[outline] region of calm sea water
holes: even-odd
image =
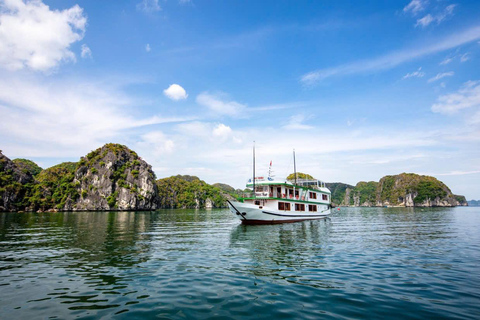
[[[64,213],[0,213],[0,319],[7,319],[150,319],[250,319],[294,318],[299,319],[378,319],[382,318],[415,319],[480,319],[480,207],[439,209],[355,208],[343,208],[328,219],[290,224],[259,226],[243,226],[226,210],[174,210],[150,212]]]

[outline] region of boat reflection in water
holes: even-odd
[[[327,262],[332,249],[329,245],[329,241],[331,229],[331,221],[329,217],[321,220],[304,221],[292,224],[266,225],[261,226],[239,225],[232,230],[230,237],[230,246],[236,250],[243,247],[245,255],[243,259],[250,261],[251,268],[231,271],[246,273],[251,273],[258,279],[264,277],[269,280],[282,281],[328,288],[335,285],[330,281],[324,281],[317,277],[321,274],[317,271],[328,272],[329,266]]]

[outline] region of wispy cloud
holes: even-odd
[[[408,73],[401,79],[406,79],[410,78],[415,77],[421,78],[425,76],[425,72],[421,71],[422,68],[420,67],[418,70],[410,73]]]
[[[437,99],[437,103],[432,105],[431,110],[434,112],[448,115],[457,113],[461,110],[466,109],[475,109],[477,116],[480,111],[480,81],[467,81],[457,92],[441,96]]]
[[[442,61],[441,63],[440,61],[440,65],[446,65],[452,62],[453,60],[453,58],[451,57],[447,57],[443,60]]]
[[[301,78],[301,82],[307,85],[313,85],[318,82],[333,76],[341,76],[366,73],[385,70],[393,68],[401,64],[421,57],[440,52],[480,39],[480,26],[476,26],[439,40],[432,44],[419,48],[396,51],[376,58],[357,61],[331,68],[321,69],[304,74]]]
[[[435,21],[438,25],[439,24],[447,18],[453,14],[454,9],[456,6],[455,4],[451,4],[446,7],[441,11],[434,14],[433,15],[429,13],[422,18],[418,19],[415,26],[426,27]]]
[[[290,116],[289,122],[282,128],[289,130],[309,130],[313,128],[312,126],[304,124],[304,122],[306,119],[305,115],[299,114],[291,117]]]
[[[452,71],[450,72],[440,73],[439,72],[436,76],[429,79],[428,82],[429,83],[439,80],[445,77],[453,76],[454,74],[454,72]]]
[[[53,150],[67,154],[77,150],[87,151],[110,140],[120,138],[122,132],[156,124],[186,121],[189,117],[138,116],[138,112],[132,112],[138,108],[138,102],[122,92],[122,88],[117,88],[111,83],[106,85],[101,81],[81,81],[77,79],[70,81],[58,81],[42,79],[31,79],[9,75],[0,78],[0,116],[2,123],[0,134],[14,148],[20,148],[26,145],[30,145],[28,155],[44,156]]]
[[[156,12],[161,10],[158,0],[143,0],[143,1],[137,4],[137,10],[142,11],[147,13],[151,13]]]
[[[200,105],[207,107],[214,115],[221,116],[241,117],[245,117],[245,112],[246,106],[235,101],[225,101],[225,94],[214,95],[207,92],[203,92],[197,96],[196,101]]]
[[[85,44],[82,44],[81,49],[81,57],[85,59],[88,58],[92,58],[92,52],[90,48]]]
[[[469,53],[467,53],[463,54],[460,58],[460,60],[462,63],[467,61],[471,59],[470,58]]]
[[[458,59],[462,63],[466,62],[470,60],[470,53],[468,52],[461,54],[463,53],[458,53],[458,51],[457,49],[457,53],[456,53],[452,55],[448,55],[445,59],[440,62],[440,65],[446,65]]]
[[[414,15],[415,15],[424,10],[425,8],[426,1],[418,0],[412,0],[408,5],[403,8],[403,12],[406,13],[411,13]]]

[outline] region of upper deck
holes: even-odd
[[[313,179],[308,180],[304,179],[297,179],[296,184],[295,181],[285,180],[276,180],[271,178],[257,177],[255,179],[255,193],[250,194],[245,196],[244,199],[285,199],[316,202],[316,203],[330,203],[331,194],[330,190],[326,188],[325,183],[319,180]],[[246,186],[253,189],[253,182],[250,178]]]

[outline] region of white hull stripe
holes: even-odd
[[[261,212],[263,213],[276,216],[288,217],[305,218],[319,217],[323,217],[327,215],[328,214],[320,215],[293,215],[281,214],[264,211]]]

